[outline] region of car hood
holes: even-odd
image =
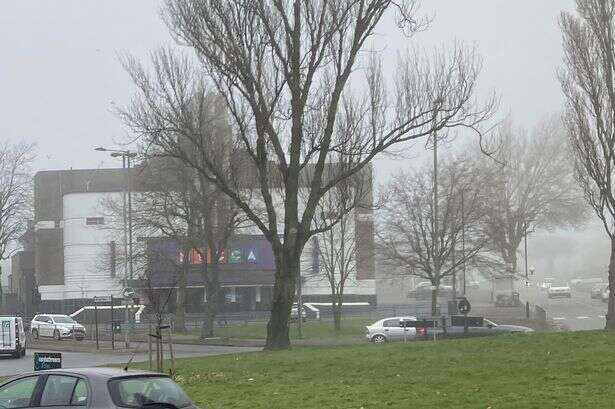
[[[498,325],[496,328],[499,330],[505,331],[516,332],[533,332],[535,331],[531,328],[523,326],[511,325]]]
[[[73,329],[71,328],[81,329],[85,329],[85,327],[84,326],[80,324],[58,323],[53,325],[60,328],[66,328]]]

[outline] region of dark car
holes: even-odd
[[[25,408],[33,408],[53,406],[59,409],[77,406],[88,408],[147,408],[151,409],[162,408],[172,409],[179,408],[192,409],[196,407],[181,388],[170,378],[166,375],[143,371],[124,370],[117,368],[85,368],[84,369],[54,370],[33,372],[14,377],[0,384],[0,409]]]
[[[438,338],[450,338],[473,337],[492,336],[497,335],[517,333],[530,333],[535,330],[524,326],[508,325],[500,325],[482,317],[467,317],[468,323],[468,329],[466,334],[463,322],[464,316],[453,316],[446,320],[446,328],[443,327],[441,320],[433,320],[434,323],[423,329],[417,330],[418,337],[425,339],[432,339],[434,335]]]

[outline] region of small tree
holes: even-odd
[[[314,278],[326,281],[330,289],[331,301],[335,330],[340,330],[344,296],[346,284],[353,281],[353,277],[356,273],[357,253],[356,243],[355,222],[353,210],[358,206],[371,206],[371,171],[369,177],[366,172],[362,172],[348,181],[339,184],[324,197],[319,204],[314,221],[316,227],[330,223],[332,217],[339,219],[333,226],[317,236],[315,250],[319,259],[319,271],[310,273]]]
[[[150,237],[163,237],[178,243],[182,257],[178,260],[178,266],[175,329],[180,332],[185,331],[185,310],[188,273],[193,269],[192,260],[195,253],[201,261],[199,270],[204,281],[207,301],[205,305],[206,311],[204,326],[207,330],[204,335],[213,337],[213,323],[218,311],[220,295],[219,260],[223,253],[231,236],[240,225],[243,219],[240,214],[213,185],[202,179],[194,171],[175,159],[152,159],[146,166],[142,180],[144,189],[139,195],[139,202],[135,210],[135,223]]]
[[[483,181],[480,174],[468,160],[450,160],[444,168],[438,183],[440,192],[437,218],[434,211],[433,189],[434,183],[432,168],[425,168],[413,173],[402,173],[396,176],[386,188],[386,200],[383,205],[378,228],[379,252],[384,264],[396,270],[398,274],[416,276],[430,281],[433,287],[431,300],[433,316],[437,313],[438,289],[444,278],[452,276],[465,263],[478,263],[479,254],[485,247],[487,241],[480,226],[484,213]],[[458,246],[465,240],[465,252],[460,252]],[[438,229],[433,228],[438,222]]]
[[[0,261],[10,258],[14,251],[16,242],[25,231],[27,227],[27,221],[32,217],[32,177],[30,168],[34,157],[34,146],[30,144],[20,143],[13,145],[6,143],[0,146]],[[3,306],[3,293],[1,283],[1,269],[0,271],[0,310]]]
[[[611,240],[611,249],[609,267],[609,284],[611,289],[615,289],[615,192],[612,179],[615,166],[615,125],[613,118],[615,111],[615,85],[614,81],[615,61],[615,37],[613,31],[615,20],[615,0],[576,0],[577,14],[563,12],[560,19],[560,25],[563,33],[564,53],[564,67],[560,74],[560,80],[566,100],[566,108],[564,119],[568,136],[574,157],[574,165],[575,175],[587,201],[603,224],[605,230]],[[615,291],[611,290],[609,298],[606,329],[615,329]]]

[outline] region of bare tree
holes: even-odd
[[[331,301],[335,330],[340,330],[343,306],[344,294],[347,283],[352,283],[357,270],[357,242],[355,226],[356,216],[353,211],[357,206],[366,207],[372,207],[371,169],[367,172],[361,172],[335,186],[319,202],[314,219],[315,227],[328,224],[331,218],[339,218],[335,225],[316,236],[316,245],[314,250],[319,258],[319,270],[307,274],[314,279],[326,281],[330,289]],[[340,209],[345,209],[345,214],[340,216]]]
[[[576,179],[584,193],[585,198],[603,224],[605,230],[611,241],[611,252],[609,266],[609,285],[612,290],[615,285],[615,197],[613,187],[612,176],[615,165],[615,87],[614,83],[615,57],[613,28],[615,15],[615,0],[576,0],[577,14],[562,12],[560,19],[560,25],[563,33],[564,55],[564,67],[560,73],[560,80],[566,100],[566,108],[564,120],[574,157]],[[611,291],[609,299],[606,328],[610,329],[615,328],[615,291]]]
[[[182,257],[178,260],[177,292],[175,325],[176,331],[185,332],[185,310],[188,273],[194,268],[193,261],[199,260],[199,270],[204,281],[206,296],[205,336],[213,336],[213,323],[219,307],[221,293],[219,273],[219,262],[230,238],[244,220],[238,210],[210,183],[202,179],[193,169],[174,159],[152,160],[145,168],[143,177],[144,189],[139,195],[139,203],[134,211],[135,224],[148,232],[150,237],[164,237],[174,241],[179,245]]]
[[[300,258],[307,240],[338,223],[344,211],[324,226],[315,229],[313,221],[320,199],[335,186],[363,169],[375,156],[396,144],[426,136],[437,130],[466,127],[479,132],[480,124],[492,114],[494,101],[479,106],[474,99],[481,63],[475,52],[459,46],[428,59],[420,52],[409,53],[399,61],[398,73],[390,95],[375,51],[367,52],[372,37],[385,14],[395,13],[400,27],[409,35],[425,28],[426,22],[418,15],[418,1],[368,0],[319,1],[257,0],[166,0],[164,18],[174,38],[195,50],[198,62],[164,49],[152,55],[153,73],[148,73],[137,61],[129,59],[126,66],[139,92],[132,105],[122,113],[125,123],[142,138],[143,146],[156,148],[157,154],[177,158],[193,168],[206,180],[214,184],[239,207],[272,244],[276,267],[271,317],[267,329],[266,349],[285,348],[290,345],[288,324],[300,267]],[[232,127],[228,137],[243,152],[250,186],[258,195],[264,212],[256,212],[229,181],[222,166],[229,158],[212,156],[203,144],[211,140],[211,124],[214,119],[210,95],[219,95],[223,107],[216,112]]]
[[[13,145],[6,143],[0,147],[0,261],[10,258],[16,248],[17,241],[27,228],[27,223],[32,215],[32,185],[31,164],[34,158],[34,146],[30,144],[20,143]],[[3,305],[1,281],[0,281],[0,309]]]
[[[479,253],[485,248],[487,241],[480,224],[485,211],[482,174],[467,160],[449,160],[442,170],[441,178],[438,182],[440,194],[437,218],[434,209],[433,191],[434,181],[432,168],[425,168],[414,173],[400,173],[386,188],[386,197],[381,214],[378,230],[379,253],[384,265],[396,270],[398,274],[416,276],[430,281],[432,285],[432,315],[437,314],[438,289],[444,279],[453,275],[464,264],[479,264]],[[459,251],[463,239],[466,251]],[[437,221],[438,229],[433,228]]]
[[[519,274],[517,264],[518,250],[526,233],[536,228],[551,228],[557,226],[576,226],[584,220],[586,213],[581,194],[574,180],[561,122],[555,119],[548,119],[538,125],[531,134],[515,129],[510,122],[502,124],[499,130],[500,147],[495,162],[487,158],[482,158],[482,169],[488,181],[485,185],[486,189],[487,213],[482,227],[489,240],[489,248],[500,256],[505,265],[505,273],[511,277]]]

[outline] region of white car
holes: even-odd
[[[382,343],[396,341],[403,341],[416,338],[416,327],[405,324],[409,321],[413,322],[416,321],[416,317],[408,316],[402,316],[398,317],[393,317],[382,319],[366,327],[366,337],[370,342],[377,343]]]
[[[546,290],[548,290],[553,284],[553,278],[545,278],[541,284],[540,283],[540,287]]]
[[[569,286],[555,286],[551,285],[547,290],[547,292],[548,298],[563,297],[567,298],[571,298],[571,290]]]
[[[35,316],[31,322],[30,329],[33,338],[38,339],[41,337],[51,337],[58,341],[64,338],[73,338],[79,340],[84,340],[86,333],[85,327],[78,323],[72,318],[66,315],[54,314],[40,314]]]
[[[20,317],[9,317],[5,316],[0,318],[0,354],[9,354],[16,358],[24,357],[26,355],[27,345],[27,341],[22,318]]]
[[[291,321],[297,321],[299,316],[298,309],[298,305],[299,304],[295,303],[292,306],[291,311],[291,315],[290,317]],[[304,306],[302,306],[302,311],[301,315],[302,319],[302,322],[306,322],[307,318],[307,312]]]

